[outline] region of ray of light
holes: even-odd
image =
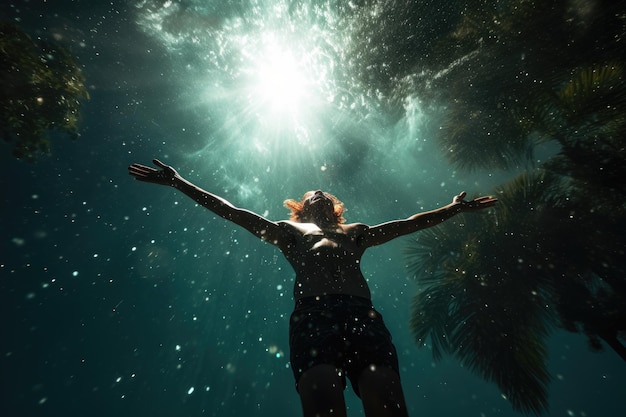
[[[176,60],[181,70],[180,106],[187,106],[196,116],[195,125],[207,123],[197,135],[205,139],[193,151],[184,153],[185,158],[203,179],[211,175],[222,187],[243,200],[262,199],[262,192],[296,197],[308,189],[343,184],[345,177],[360,172],[360,180],[365,182],[372,171],[366,169],[367,163],[376,163],[371,154],[373,149],[384,151],[376,160],[390,161],[392,166],[409,153],[402,150],[415,144],[415,132],[381,132],[380,121],[385,115],[377,113],[376,94],[367,91],[354,77],[348,52],[353,34],[352,20],[341,14],[333,2],[290,2],[285,0],[247,1],[238,6],[202,1],[162,2],[142,0],[138,3],[138,23],[145,31],[161,41]],[[393,142],[400,135],[402,140]]]

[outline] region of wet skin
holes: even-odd
[[[296,272],[294,298],[332,294],[350,294],[370,298],[370,291],[360,269],[360,259],[367,248],[387,242],[397,237],[436,225],[459,213],[478,210],[493,206],[497,199],[487,196],[465,201],[465,191],[454,197],[452,203],[431,211],[419,213],[402,220],[395,220],[374,226],[359,223],[344,225],[339,223],[334,215],[332,199],[320,190],[308,192],[305,196],[298,222],[290,221],[271,221],[253,212],[233,206],[230,202],[198,187],[181,177],[173,168],[155,160],[156,169],[140,164],[129,165],[129,173],[138,180],[174,187],[216,214],[243,227],[259,238],[280,248]],[[305,371],[301,376],[298,383],[300,396],[305,417],[322,416],[345,417],[346,411],[342,380],[333,364],[319,364]],[[408,413],[398,373],[390,367],[364,368],[358,377],[358,384],[366,417],[406,417]]]
[[[498,200],[487,195],[465,202],[465,191],[454,197],[452,203],[438,209],[413,215],[405,219],[392,221],[374,226],[369,226],[361,223],[339,224],[333,212],[333,201],[321,190],[306,193],[299,221],[271,221],[253,212],[233,206],[230,202],[198,187],[184,179],[171,167],[155,159],[154,164],[161,169],[156,169],[140,164],[131,164],[129,171],[137,180],[171,186],[181,191],[214,213],[243,227],[261,239],[279,247],[296,272],[294,299],[310,296],[329,294],[349,294],[370,298],[370,292],[360,268],[361,257],[367,248],[384,243],[397,237],[439,224],[458,213],[480,210],[494,205]]]

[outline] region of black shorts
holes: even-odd
[[[349,295],[326,295],[324,296],[308,297],[298,300],[290,319],[289,332],[290,358],[291,365],[296,381],[296,389],[300,378],[305,371],[317,365],[326,364],[334,365],[346,386],[346,375],[350,380],[356,394],[359,395],[358,380],[361,371],[371,366],[386,367],[392,368],[399,374],[397,353],[390,334],[383,321],[382,315],[374,309],[370,299]]]

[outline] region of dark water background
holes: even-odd
[[[6,148],[1,154],[0,278],[2,319],[0,412],[1,416],[257,416],[300,415],[300,407],[288,363],[287,321],[292,308],[293,272],[277,250],[201,208],[173,190],[135,182],[127,174],[126,165],[158,157],[177,168],[183,176],[235,203],[277,220],[285,218],[284,198],[299,198],[306,190],[321,188],[338,195],[346,204],[348,220],[374,224],[444,205],[459,191],[488,194],[512,172],[461,173],[449,165],[429,137],[438,124],[413,112],[390,124],[384,111],[366,107],[353,112],[310,100],[277,129],[281,119],[249,104],[250,93],[241,84],[247,76],[236,71],[235,36],[254,36],[261,23],[280,29],[285,23],[272,10],[283,2],[187,2],[186,19],[170,29],[158,26],[153,11],[164,10],[170,2],[63,1],[3,3],[0,18],[17,22],[32,36],[52,36],[70,48],[82,66],[92,98],[85,104],[80,140],[73,142],[61,137],[53,141],[52,156],[33,164],[15,161]],[[411,416],[517,416],[495,386],[479,379],[450,358],[435,364],[428,349],[417,349],[408,329],[411,298],[418,288],[404,267],[404,239],[368,251],[362,265],[371,286],[375,305],[384,314],[400,354],[402,377]],[[550,340],[550,416],[626,416],[626,367],[613,351],[590,353],[583,336],[556,331]],[[423,11],[425,40],[453,24],[456,2],[442,8],[433,3]],[[347,73],[335,75],[320,91],[359,96]],[[338,46],[344,29],[327,21],[319,38]],[[350,415],[362,415],[360,404],[349,388],[346,392]],[[318,22],[300,14],[291,33]],[[317,60],[341,66],[341,56]]]

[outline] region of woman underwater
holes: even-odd
[[[284,205],[292,212],[290,220],[272,221],[251,211],[235,207],[228,201],[196,186],[179,175],[175,169],[155,159],[154,163],[160,170],[139,164],[129,165],[129,172],[137,180],[174,187],[219,216],[244,228],[259,238],[278,247],[296,272],[294,291],[295,308],[291,316],[289,327],[290,360],[305,417],[322,416],[346,416],[346,407],[343,393],[347,376],[363,405],[367,417],[408,416],[400,380],[397,353],[381,316],[372,306],[370,290],[360,268],[361,257],[367,248],[385,243],[395,238],[437,225],[459,213],[479,210],[493,206],[498,200],[488,195],[465,201],[465,191],[454,197],[452,203],[434,210],[373,226],[360,223],[344,224],[342,203],[336,197],[320,190],[307,192],[301,201],[287,200]]]

